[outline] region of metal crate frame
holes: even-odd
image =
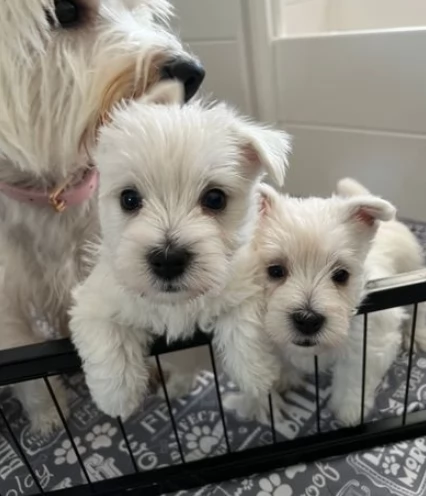
[[[180,442],[159,359],[160,355],[171,352],[205,345],[209,346],[228,454],[187,463],[180,448],[182,463],[145,472],[139,472],[131,450],[123,423],[118,419],[118,424],[134,467],[134,474],[92,483],[75,446],[66,421],[61,412],[49,382],[48,376],[77,372],[80,368],[80,360],[70,341],[65,339],[0,352],[0,387],[34,379],[43,379],[54,401],[77,456],[82,471],[88,484],[48,492],[42,488],[0,405],[0,427],[6,428],[33,478],[40,494],[72,496],[139,494],[145,496],[157,496],[165,493],[187,489],[247,476],[303,462],[307,463],[326,457],[348,454],[354,451],[369,449],[384,444],[393,443],[426,435],[426,411],[408,413],[407,409],[418,304],[426,300],[426,268],[419,271],[371,282],[368,287],[369,292],[358,313],[364,315],[364,341],[363,378],[365,378],[367,325],[369,313],[399,306],[414,305],[413,317],[407,373],[404,409],[402,416],[364,424],[364,392],[361,406],[361,425],[329,432],[321,432],[319,421],[320,417],[319,404],[317,400],[317,433],[311,436],[289,441],[276,442],[272,407],[271,412],[271,429],[273,441],[271,445],[253,448],[243,451],[231,452],[227,435],[226,424],[221,402],[214,353],[208,336],[197,331],[191,340],[178,342],[168,345],[164,339],[158,340],[152,348],[151,355],[155,356],[166,399],[173,428],[179,448]],[[318,367],[315,359],[316,390],[318,400]]]

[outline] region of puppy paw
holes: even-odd
[[[426,327],[421,327],[419,326],[416,330],[414,348],[414,352],[416,352],[419,350],[423,352],[426,352]],[[409,344],[407,348],[409,351]]]
[[[268,398],[255,398],[243,393],[226,393],[223,398],[223,405],[226,410],[235,412],[236,416],[245,421],[255,421],[264,425],[270,426],[271,422],[271,415],[269,402]],[[275,425],[283,423],[286,421],[282,412],[286,409],[284,401],[275,391],[272,395],[273,415]]]
[[[141,403],[142,397],[138,395],[136,396],[124,387],[121,391],[117,391],[113,393],[106,394],[92,393],[92,398],[98,409],[107,415],[114,418],[119,417],[124,421],[128,419],[137,410]]]
[[[148,393],[148,373],[145,374],[145,370],[138,371],[131,369],[132,370],[122,371],[122,375],[105,380],[95,379],[90,375],[86,373],[86,381],[90,391],[93,400],[100,411],[113,418],[120,417],[124,420],[128,419],[140,406],[144,398]]]
[[[49,436],[53,432],[59,429],[64,428],[60,417],[55,407],[53,406],[44,410],[45,411],[34,412],[30,414],[31,432],[36,435]],[[68,414],[67,409],[64,413]]]
[[[299,387],[303,384],[303,376],[299,372],[295,370],[287,371],[282,372],[277,382],[276,383],[275,388],[278,392],[283,393],[291,389],[295,389]]]
[[[174,374],[169,376],[166,382],[167,393],[170,400],[183,397],[189,394],[194,386],[195,378],[194,374],[182,374],[176,371],[175,370]],[[165,393],[164,389],[161,384],[156,394],[159,398],[165,399]]]
[[[50,397],[46,397],[46,402],[41,403],[29,411],[29,415],[31,426],[31,432],[37,435],[48,436],[55,431],[63,428],[63,422],[55,405]],[[62,384],[57,378],[51,378],[50,380],[52,388],[62,414],[65,419],[67,419],[69,412],[66,391]]]
[[[235,412],[236,416],[243,420],[249,421],[254,420],[266,424],[270,418],[268,404],[266,401],[262,401],[247,394],[241,393],[226,393],[223,397],[223,405],[225,410],[231,411]]]
[[[191,373],[183,372],[177,367],[164,361],[161,366],[168,396],[170,400],[182,397],[188,395],[194,386],[196,375],[195,371]],[[152,363],[150,365],[150,372],[149,387],[150,393],[165,400],[166,396],[160,374],[156,365]]]
[[[278,377],[280,377],[280,372],[281,368],[279,362],[274,359],[267,361],[266,360],[250,363],[247,359],[247,363],[242,367],[238,379],[235,375],[236,382],[241,390],[249,395],[262,401],[263,398],[266,398],[269,393],[274,390]]]
[[[336,397],[332,396],[329,405],[336,419],[345,426],[358,426],[361,422],[361,398],[357,397],[348,398]],[[370,413],[374,405],[374,400],[369,400],[366,398],[364,405],[364,419]]]

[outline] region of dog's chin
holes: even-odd
[[[298,337],[294,337],[289,343],[289,346],[288,346],[290,354],[305,356],[314,356],[320,354],[320,347],[314,339],[310,339]]]
[[[292,345],[296,347],[304,348],[305,349],[309,349],[314,348],[318,346],[318,344],[314,339],[306,338],[294,338],[292,341]]]
[[[206,294],[202,290],[190,289],[182,285],[170,283],[164,283],[146,292],[142,295],[154,303],[161,304],[169,304],[171,305],[188,303]]]
[[[312,336],[305,336],[298,334],[293,333],[291,340],[291,347],[295,350],[300,353],[301,352],[305,354],[314,355],[318,354],[324,351],[324,346],[320,335]]]
[[[327,336],[321,333],[317,336],[307,337],[298,335],[292,337],[291,343],[291,347],[295,350],[297,350],[307,354],[318,355],[323,353],[327,353],[331,351],[336,350],[342,346],[344,340],[335,340],[327,339]]]

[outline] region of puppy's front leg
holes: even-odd
[[[353,319],[346,351],[337,359],[333,373],[333,386],[330,405],[337,419],[346,425],[358,425],[361,419],[363,348],[363,317],[357,316]],[[402,309],[397,308],[373,313],[369,316],[369,327],[367,337],[367,348],[365,381],[364,414],[366,418],[373,410],[376,394],[376,390],[397,356],[401,343],[401,332],[400,327],[404,315]]]
[[[90,276],[82,286],[75,292],[75,305],[72,309],[70,325],[72,339],[81,357],[87,384],[93,399],[100,410],[113,417],[121,416],[124,420],[131,415],[137,408],[148,390],[149,374],[149,368],[145,354],[147,341],[142,329],[137,329],[123,323],[119,313],[120,303],[119,295],[113,295],[113,286],[107,283],[102,286],[96,284],[96,274],[91,273],[94,277]]]
[[[247,304],[220,318],[214,332],[214,343],[222,358],[225,370],[243,391],[255,398],[268,394],[271,390],[280,373],[280,363],[273,350],[272,345],[263,331],[259,308],[253,304]]]

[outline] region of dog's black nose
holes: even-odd
[[[297,330],[302,334],[306,336],[312,336],[319,332],[325,321],[325,317],[319,313],[309,310],[300,310],[302,311],[297,311],[291,314],[291,318],[294,325]]]
[[[154,250],[148,254],[148,262],[153,273],[160,278],[166,281],[174,280],[183,274],[188,266],[192,256],[191,252],[183,248],[173,247],[169,247],[159,250]]]
[[[201,85],[205,76],[205,69],[197,62],[184,59],[174,59],[165,64],[162,70],[162,79],[176,79],[183,83],[185,95],[185,102],[189,101],[195,94]]]

